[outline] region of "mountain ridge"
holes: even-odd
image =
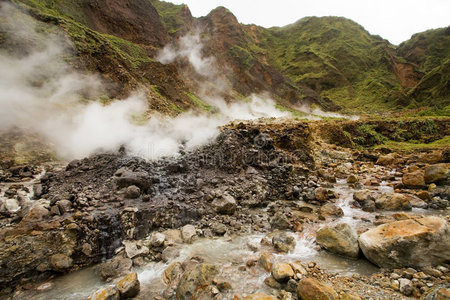
[[[307,17],[287,26],[266,28],[255,25],[242,25],[227,8],[218,7],[204,17],[194,18],[186,5],[177,5],[157,0],[121,1],[112,0],[88,1],[13,0],[13,2],[32,10],[34,16],[41,21],[55,23],[64,29],[76,46],[76,55],[84,68],[91,72],[98,72],[114,83],[116,90],[109,97],[125,96],[138,87],[145,90],[154,110],[174,114],[190,109],[202,109],[186,94],[192,94],[200,97],[199,84],[192,80],[196,75],[185,68],[187,62],[177,61],[170,64],[160,64],[155,57],[165,45],[176,43],[180,37],[199,30],[203,46],[202,53],[205,57],[215,57],[221,70],[232,70],[223,76],[225,83],[232,88],[223,97],[227,100],[244,99],[252,94],[268,92],[280,105],[293,109],[303,104],[314,104],[327,110],[339,110],[354,112],[367,112],[397,110],[425,107],[446,113],[450,104],[449,79],[447,75],[450,44],[449,28],[436,29],[416,34],[409,40],[396,47],[379,36],[372,35],[356,22],[340,17]]]

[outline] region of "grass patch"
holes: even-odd
[[[191,93],[187,92],[185,92],[185,95],[188,96],[191,101],[197,106],[203,110],[208,112],[212,111],[213,107],[200,99],[198,97]]]
[[[382,144],[378,145],[374,147],[375,149],[384,148],[389,148],[398,151],[407,151],[423,149],[445,148],[450,146],[450,136],[447,136],[443,138],[429,143],[409,142],[405,142],[387,141]]]

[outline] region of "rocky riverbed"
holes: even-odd
[[[7,159],[1,162],[0,245],[0,285],[4,299],[123,299],[132,297],[143,299],[385,299],[401,298],[446,299],[449,295],[450,230],[448,224],[450,217],[450,152],[448,148],[400,153],[385,150],[369,151],[346,147],[346,137],[334,133],[331,125],[300,122],[233,123],[225,127],[214,142],[188,153],[182,147],[178,157],[151,161],[129,156],[123,148],[116,153],[103,153],[65,164],[15,165]],[[448,130],[448,122],[439,125]]]

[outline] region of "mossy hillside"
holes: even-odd
[[[188,27],[186,23],[185,15],[186,11],[186,8],[184,4],[178,5],[164,1],[154,0],[150,0],[151,4],[155,7],[161,19],[169,34],[173,35],[177,33],[182,32]]]
[[[260,43],[267,51],[269,61],[299,85],[305,85],[321,93],[322,96],[327,97],[341,105],[357,108],[363,105],[370,109],[394,107],[393,101],[401,92],[401,88],[393,71],[391,61],[396,48],[377,36],[372,36],[359,25],[348,19],[336,17],[309,17],[301,20],[294,24],[280,28],[260,29]]]
[[[450,102],[450,57],[440,65],[434,68],[424,76],[415,88],[411,90],[408,96],[410,100],[410,106],[428,106],[433,107],[443,115],[448,115],[448,113]]]
[[[329,143],[341,146],[358,148],[375,147],[381,147],[381,145],[389,145],[424,144],[443,145],[450,135],[450,119],[446,118],[419,118],[381,119],[373,119],[356,121],[336,121],[323,128],[320,133],[321,137]]]
[[[410,61],[414,62],[418,66],[418,70],[424,73],[430,72],[435,68],[441,65],[443,61],[450,59],[450,27],[446,28],[442,28],[430,30],[420,33],[414,34],[411,39],[400,44],[398,48],[398,53]]]
[[[35,0],[13,0],[19,5],[29,10],[32,16],[38,20],[48,24],[56,25],[63,29],[74,45],[75,55],[67,58],[71,63],[93,72],[102,74],[108,82],[112,81],[113,85],[110,85],[109,96],[114,98],[119,97],[126,97],[131,92],[137,89],[142,90],[151,100],[150,105],[152,109],[173,114],[186,109],[190,102],[184,93],[185,87],[178,87],[183,84],[174,72],[173,68],[166,68],[152,59],[151,52],[143,45],[137,44],[113,35],[103,34],[91,29],[77,20],[72,15],[68,15],[63,11],[68,11],[71,6],[74,10],[81,3],[77,0],[66,6],[65,1]],[[162,97],[151,89],[146,87],[153,84],[162,85],[165,97]],[[58,8],[58,5],[65,8]]]

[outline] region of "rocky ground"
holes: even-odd
[[[50,278],[102,262],[98,268],[99,277],[115,284],[97,292],[91,299],[113,299],[133,297],[146,299],[320,299],[355,299],[387,299],[413,297],[427,299],[449,299],[450,230],[448,225],[450,201],[450,149],[444,149],[393,153],[386,149],[368,151],[346,146],[348,136],[335,134],[334,127],[325,123],[287,122],[274,122],[235,123],[224,127],[219,137],[210,144],[191,152],[180,149],[180,156],[151,162],[126,155],[126,148],[114,153],[99,154],[64,165],[17,165],[5,159],[0,164],[1,197],[0,210],[0,287],[5,298],[29,298],[53,288]],[[241,278],[261,277],[266,279],[258,286],[238,286],[226,273],[227,266],[194,256],[176,262],[179,245],[188,245],[197,240],[221,238],[227,240],[258,233],[266,236],[258,243],[250,243],[244,247],[253,252],[232,270]],[[310,236],[318,249],[336,254],[336,259],[365,258],[381,269],[372,275],[342,276],[321,268],[320,264],[289,256],[298,240]],[[162,276],[165,283],[157,293],[139,283],[138,276],[132,271],[155,261],[169,262]],[[346,209],[361,212],[350,225],[343,221]],[[438,125],[448,131],[448,121]],[[343,207],[343,196],[351,198]]]

